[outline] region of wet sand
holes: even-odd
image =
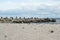
[[[60,40],[60,24],[16,24],[4,23],[0,23],[0,40]]]

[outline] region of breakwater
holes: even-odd
[[[9,17],[11,18],[6,17],[2,18],[4,17],[0,17],[0,23],[35,23],[48,22],[56,22],[56,19],[54,18],[32,18],[34,17],[29,18],[25,18],[24,16],[24,18],[18,17],[20,18],[16,17],[17,18]]]

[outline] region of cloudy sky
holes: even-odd
[[[4,16],[2,17],[7,16],[11,16],[16,17],[14,16],[23,17],[49,17],[56,18],[60,17],[60,0],[0,0],[0,16]]]

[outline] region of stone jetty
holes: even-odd
[[[16,17],[17,18],[9,17],[11,18],[5,17],[0,17],[0,23],[34,23],[47,22],[56,22],[56,19],[54,18],[36,18],[38,17],[32,18],[34,17],[28,18],[23,17],[25,18],[18,17],[20,18]]]

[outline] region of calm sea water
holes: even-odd
[[[60,18],[56,18],[56,22],[54,23],[60,23]]]

